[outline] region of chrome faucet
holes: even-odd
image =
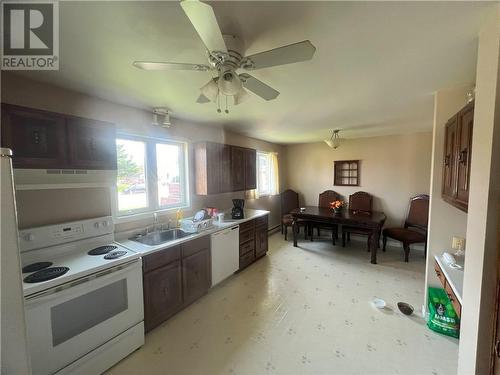
[[[158,216],[157,212],[154,212],[153,215],[153,231],[156,231],[158,226]]]

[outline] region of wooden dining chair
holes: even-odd
[[[355,215],[371,215],[373,203],[373,196],[367,192],[359,191],[349,196],[349,206],[348,208],[350,212]],[[342,246],[345,247],[346,241],[350,241],[350,235],[353,234],[364,235],[368,236],[367,246],[369,252],[370,246],[369,246],[371,239],[372,231],[368,229],[348,226],[342,226]]]
[[[291,227],[293,222],[293,218],[290,212],[294,209],[299,208],[299,198],[298,193],[291,189],[287,189],[280,194],[281,200],[281,233],[285,235],[285,240],[287,240],[288,227]],[[306,222],[300,219],[298,222],[299,227],[301,226],[305,226]],[[305,233],[307,237],[308,230],[305,228]]]
[[[319,194],[318,203],[318,207],[326,208],[330,208],[330,203],[337,200],[341,200],[341,196],[336,192],[332,190],[327,190]],[[321,229],[326,229],[332,231],[332,242],[335,246],[335,239],[338,239],[338,226],[335,224],[322,224],[316,223],[310,225],[310,231],[309,233],[311,241],[313,240],[313,229],[316,228],[318,237],[321,235]]]
[[[427,250],[428,215],[429,211],[429,196],[424,194],[410,198],[408,213],[403,228],[387,228],[383,230],[383,251],[385,251],[388,237],[402,242],[405,256],[405,263],[409,260],[410,245],[417,243],[424,243],[424,256],[426,256]]]
[[[328,208],[330,207],[330,203],[337,200],[341,200],[341,196],[336,192],[332,190],[327,190],[319,194],[318,205],[318,207]]]

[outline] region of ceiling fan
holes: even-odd
[[[227,113],[227,98],[232,97],[235,105],[241,104],[249,95],[246,89],[268,101],[276,98],[281,93],[247,73],[236,73],[240,68],[248,71],[309,60],[313,57],[316,49],[312,43],[308,40],[280,47],[248,56],[244,56],[244,47],[242,42],[238,37],[230,35],[223,35],[220,29],[212,7],[198,0],[184,0],[179,3],[202,40],[207,49],[208,59],[208,64],[198,64],[167,62],[134,61],[133,65],[138,68],[151,71],[176,70],[211,71],[218,73],[206,84],[200,88],[201,92],[197,103],[218,102],[218,112],[221,112],[220,105],[221,97],[225,96]]]

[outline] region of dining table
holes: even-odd
[[[293,219],[292,223],[293,241],[293,246],[297,248],[298,233],[299,229],[298,224],[299,220],[308,222],[314,224],[333,224],[366,229],[370,239],[369,244],[369,250],[371,254],[371,264],[377,264],[377,252],[381,230],[387,216],[383,212],[377,211],[357,211],[344,209],[339,212],[335,212],[332,208],[326,207],[307,206],[305,207],[293,209],[290,213]]]

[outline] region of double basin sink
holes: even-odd
[[[171,229],[165,230],[152,232],[144,235],[138,235],[130,238],[130,240],[151,246],[155,246],[163,244],[193,235],[193,233],[189,233],[185,232],[180,229]]]

